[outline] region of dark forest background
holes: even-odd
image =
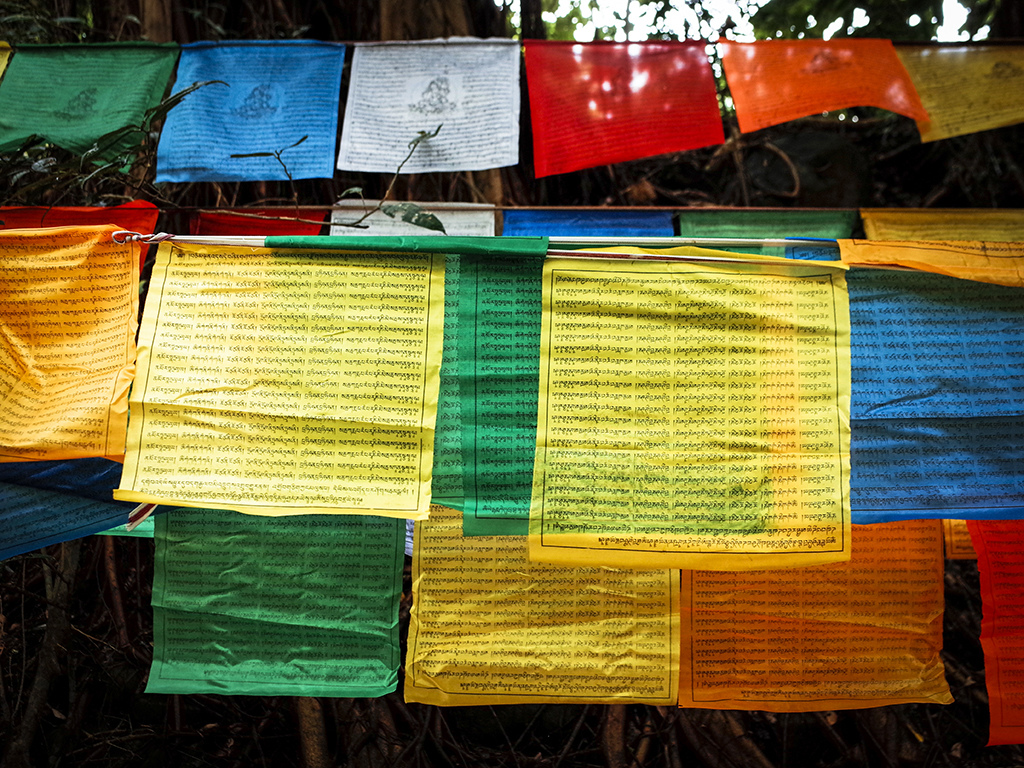
[[[971,561],[947,562],[944,660],[955,704],[802,714],[671,709],[636,705],[439,708],[404,703],[400,692],[377,700],[144,695],[152,647],[151,586],[154,543],[143,539],[90,537],[0,562],[0,761],[3,768],[30,766],[269,766],[378,768],[383,766],[685,768],[1024,766],[1024,752],[1017,747],[986,748],[988,708],[979,638],[981,613],[976,565]],[[861,109],[806,119],[742,136],[726,108],[726,145],[536,180],[532,174],[528,106],[524,89],[521,163],[516,167],[480,172],[399,176],[391,195],[399,200],[489,202],[504,206],[675,206],[1024,208],[1021,126],[922,145],[912,120],[877,110]],[[555,0],[523,0],[519,14],[490,0],[0,0],[0,39],[14,43],[306,38],[349,41],[427,38],[450,35],[565,37],[590,14],[593,2],[577,0],[559,16]],[[187,232],[187,215],[197,208],[260,205],[330,205],[349,187],[360,186],[368,198],[382,195],[392,180],[388,175],[337,173],[333,179],[278,183],[152,184],[160,109],[140,131],[127,165],[95,166],[41,141],[0,157],[0,205],[110,205],[133,199],[148,199],[163,208],[162,231]],[[873,21],[854,34],[927,41],[941,21],[941,0],[772,0],[753,19],[758,36],[816,35],[831,21],[865,7]],[[1024,38],[1024,4],[1014,0],[974,2],[966,31],[989,27],[989,39]],[[701,23],[683,32],[713,40],[730,27],[710,28],[711,12],[692,1]],[[652,6],[660,20],[671,2],[635,2],[629,7]],[[406,624],[410,597],[408,573],[401,615]],[[906,21],[915,13],[924,20],[913,28]],[[622,14],[620,28],[629,30],[629,13]]]

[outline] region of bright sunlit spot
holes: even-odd
[[[684,0],[674,0],[664,16],[661,28],[675,33],[681,38],[717,40],[722,29],[726,39],[747,42],[755,39],[749,16],[770,0],[704,0],[703,6],[710,18],[702,19]],[[591,11],[587,22],[576,27],[573,34],[576,41],[587,42],[603,36],[599,29],[615,30],[612,39],[619,42],[627,42],[626,19],[629,27],[628,41],[644,41],[657,31],[655,24],[656,3],[642,5],[635,0],[600,0]],[[870,22],[869,14],[863,8],[855,8],[851,18],[819,19],[813,15],[807,15],[805,30],[793,29],[797,37],[831,39],[842,30],[850,36]],[[968,17],[968,9],[959,0],[943,0],[943,23],[938,27],[935,39],[943,42],[964,41],[972,39],[968,32],[959,32]],[[548,23],[564,17],[573,10],[572,0],[559,0],[555,12],[544,12],[543,17]],[[519,0],[495,0],[496,6],[509,8],[513,24],[520,25]],[[917,27],[924,19],[914,13],[907,20],[908,27]],[[974,41],[986,39],[990,30],[986,25],[973,36]],[[827,24],[822,31],[818,24]],[[773,0],[780,4],[786,0]]]
[[[635,93],[640,91],[647,85],[649,78],[649,73],[646,71],[634,72],[629,85],[631,91]]]

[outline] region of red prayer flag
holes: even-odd
[[[0,229],[29,229],[55,227],[73,227],[103,225],[112,225],[122,229],[142,234],[154,233],[160,211],[152,202],[139,200],[108,207],[0,207]],[[140,271],[148,251],[148,246],[142,245],[140,249]]]
[[[677,151],[682,151],[725,142],[714,80],[703,41],[627,43],[581,43],[527,40],[524,44],[534,146],[535,177],[539,177]]]
[[[977,554],[983,610],[981,641],[984,654],[990,713],[989,745],[1024,744],[1024,606],[1020,598],[1024,591],[1024,520],[1002,521],[967,521],[972,541]]]
[[[196,235],[254,236],[267,235],[319,235],[328,214],[324,209],[292,208],[250,208],[234,210],[204,211],[193,214],[190,223],[191,234]]]
[[[112,225],[143,234],[151,234],[156,226],[159,210],[154,204],[142,200],[109,207],[0,207],[0,229],[108,225]]]
[[[845,39],[841,40],[768,40],[749,43],[721,41],[723,65],[741,131],[748,132],[822,112],[857,106],[871,106],[885,109],[919,120],[927,120],[927,114],[908,74],[897,56],[891,41],[879,39]]]

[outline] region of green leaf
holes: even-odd
[[[343,198],[351,195],[353,196],[357,195],[361,197],[363,196],[363,189],[360,187],[350,187],[342,192],[339,197]]]
[[[383,213],[392,218],[398,218],[403,221],[418,227],[447,234],[442,222],[433,214],[426,211],[414,203],[402,202],[403,203],[385,204],[381,209]]]

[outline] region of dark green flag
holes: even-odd
[[[321,236],[270,236],[265,239],[265,247],[287,249],[322,249],[339,251],[375,252],[430,253],[506,256],[510,258],[527,257],[544,258],[548,248],[548,237],[396,236],[343,236],[339,237]]]
[[[463,258],[459,310],[459,382],[462,401],[462,447],[465,469],[463,535],[523,535],[527,534],[536,442],[543,261],[476,256]]]
[[[146,110],[158,104],[168,86],[179,52],[178,44],[128,43],[106,44],[32,45],[18,46],[0,85],[0,152],[16,149],[34,135],[73,152],[84,155],[103,136],[129,126],[141,126]],[[108,160],[142,140],[140,133],[109,144],[105,141],[93,160]]]
[[[404,560],[404,521],[367,516],[313,515],[262,517],[221,510],[175,509],[157,518],[154,589],[154,660],[146,692],[355,697],[379,697],[396,689],[399,660],[398,611]]]

